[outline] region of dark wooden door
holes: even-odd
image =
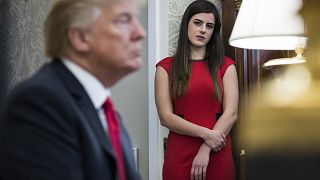
[[[223,5],[222,16],[222,36],[225,49],[225,55],[230,57],[236,61],[236,65],[239,82],[239,91],[240,95],[239,110],[239,114],[245,109],[253,91],[259,92],[263,86],[263,81],[268,80],[274,78],[273,69],[267,69],[263,68],[263,64],[267,61],[271,59],[283,57],[288,57],[293,55],[293,51],[257,50],[252,50],[237,48],[230,46],[228,42],[234,25],[237,14],[241,5],[241,0],[222,0]],[[244,179],[239,176],[244,172],[240,172],[240,160],[241,144],[238,144],[235,137],[237,134],[238,129],[237,128],[241,122],[241,118],[242,117],[238,116],[238,122],[232,130],[234,159],[236,164],[237,170],[237,179]],[[276,67],[281,69],[284,67]]]

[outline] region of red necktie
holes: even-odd
[[[120,133],[118,120],[115,112],[110,98],[107,98],[107,99],[103,105],[104,106],[102,106],[106,116],[106,120],[108,125],[109,133],[110,138],[112,146],[114,150],[116,158],[117,167],[120,179],[120,180],[124,180],[126,179],[125,174],[123,159],[123,154],[120,141]]]

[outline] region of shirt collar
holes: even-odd
[[[103,104],[107,98],[111,96],[111,93],[110,88],[105,87],[97,78],[80,66],[72,61],[62,57],[62,61],[64,64],[72,73],[78,80],[83,87],[89,96],[89,97],[93,103],[96,109],[100,109]]]

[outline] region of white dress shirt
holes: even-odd
[[[64,64],[71,72],[77,79],[84,88],[92,102],[97,112],[103,127],[104,128],[106,133],[108,133],[108,131],[105,114],[103,110],[102,106],[106,99],[111,96],[111,92],[110,89],[105,87],[97,78],[77,64],[71,61],[64,58],[63,57],[62,61]]]

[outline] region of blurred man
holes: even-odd
[[[46,54],[52,58],[51,62],[45,65],[33,77],[17,86],[11,93],[2,109],[0,125],[0,179],[14,180],[18,179],[47,180],[85,180],[140,179],[135,167],[128,135],[112,106],[110,99],[110,87],[126,75],[140,68],[142,63],[141,54],[141,41],[146,35],[137,18],[139,13],[134,0],[61,0],[54,5],[47,18],[44,28]]]

